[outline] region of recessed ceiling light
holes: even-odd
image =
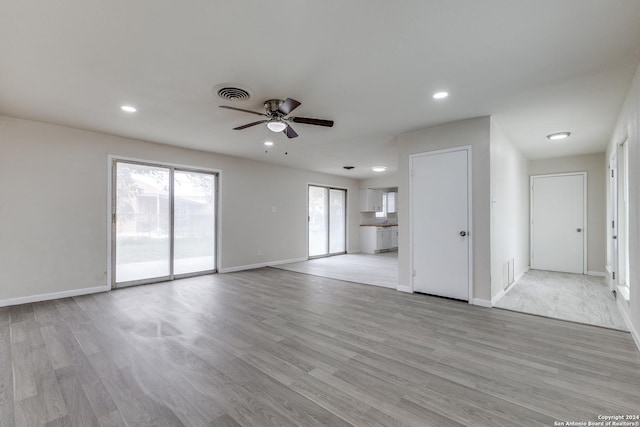
[[[126,112],[133,113],[137,111],[137,110],[135,107],[127,105],[123,105],[119,108],[124,111]]]
[[[558,133],[554,133],[547,135],[547,138],[550,140],[559,140],[568,138],[571,134],[570,132],[556,132]]]
[[[437,92],[433,94],[433,98],[436,99],[442,99],[448,97],[448,92],[444,91],[440,91],[442,92]]]
[[[375,166],[371,168],[374,172],[382,172],[386,171],[387,167],[385,166]]]
[[[271,141],[267,141],[263,143],[265,144],[263,145],[268,146],[272,146],[275,144]]]

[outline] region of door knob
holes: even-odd
[[[576,228],[578,229],[575,231],[580,232],[583,230],[581,228]]]
[[[460,231],[460,236],[464,236],[462,237],[466,236],[467,232],[466,234],[466,231]]]

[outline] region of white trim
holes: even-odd
[[[607,277],[607,275],[605,272],[595,271],[587,271],[587,275],[592,276],[603,277]]]
[[[462,146],[445,149],[417,153],[409,155],[409,201],[408,205],[409,227],[409,261],[410,283],[408,292],[414,292],[414,277],[412,273],[414,271],[413,236],[413,218],[412,214],[413,202],[413,182],[412,175],[414,158],[449,153],[459,151],[467,151],[467,170],[468,178],[467,182],[468,208],[467,216],[468,224],[468,275],[469,289],[468,300],[469,304],[473,304],[473,256],[473,213],[472,209],[473,195],[472,163],[473,163],[472,149],[471,145]],[[401,290],[399,285],[398,290]]]
[[[509,289],[514,285],[521,279],[522,279],[527,272],[530,271],[530,267],[527,267],[525,270],[516,277],[515,276],[514,281],[512,285],[506,289]]]
[[[514,277],[514,282],[505,289],[503,289],[491,299],[491,305],[492,307],[496,305],[500,299],[504,297],[510,290],[514,288],[520,279],[530,270],[528,266],[526,270],[525,270],[515,278]]]
[[[70,290],[50,293],[33,295],[0,300],[0,307],[24,304],[65,298],[96,293],[109,291],[110,289],[108,285],[94,287]]]
[[[626,304],[628,308],[628,302],[617,299],[617,303],[618,309],[622,316],[630,333],[639,351],[640,351],[640,335],[636,329],[635,329],[633,324],[630,319],[629,314],[625,306]]]
[[[617,159],[618,145],[616,144],[610,155],[609,160],[608,177],[607,175],[608,184],[606,189],[608,194],[607,201],[607,251],[609,263],[606,270],[609,274],[609,286],[611,291],[615,290],[617,284],[617,280],[613,274],[618,269],[618,241],[613,239],[613,235],[618,236],[618,187],[617,183],[618,177]],[[614,228],[609,226],[614,224]]]
[[[588,248],[587,242],[588,242],[588,222],[587,214],[588,202],[587,198],[588,194],[588,175],[587,171],[580,171],[578,172],[574,172],[532,175],[530,177],[530,239],[530,264],[533,269],[534,263],[534,257],[533,259],[534,249],[533,228],[534,197],[533,186],[535,178],[550,177],[571,176],[580,175],[583,179],[583,225],[582,229],[583,235],[583,259],[582,274],[587,274]]]
[[[305,261],[309,260],[305,257],[301,258],[291,259],[286,260],[272,261],[253,264],[224,268],[218,269],[219,273],[229,273],[260,268],[278,265],[299,262]]]
[[[490,300],[481,299],[477,298],[470,298],[469,300],[469,304],[475,305],[478,306],[490,308],[492,303]]]
[[[624,301],[629,302],[630,300],[629,286],[619,285],[616,288],[616,295],[621,296],[621,297]]]
[[[495,295],[491,300],[491,305],[492,307],[495,306],[498,301],[505,295],[506,295],[507,291],[515,285],[515,283],[514,283],[505,290],[506,289],[501,289],[498,294]]]
[[[397,287],[397,291],[408,293],[413,293],[411,286],[398,285]]]

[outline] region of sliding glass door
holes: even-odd
[[[114,160],[113,231],[112,256],[115,287],[168,280],[188,275],[209,273],[216,271],[216,208],[217,174],[179,169],[169,166],[146,164]]]
[[[319,186],[309,185],[308,194],[308,216],[309,223],[308,227],[309,257],[317,257],[341,254],[346,253],[346,190]]]

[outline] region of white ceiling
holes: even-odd
[[[0,114],[26,118],[360,178],[373,176],[369,166],[385,163],[393,174],[397,163],[393,137],[398,134],[446,122],[490,114],[529,158],[540,158],[603,151],[640,58],[640,0],[406,0],[395,2],[384,0],[255,0],[227,1],[195,0],[183,2],[172,0],[3,0],[0,4]],[[259,126],[237,132],[231,128],[257,120],[257,116],[217,108],[224,103],[211,89],[219,83],[237,83],[252,90],[252,99],[232,105],[261,112],[265,99],[290,97],[303,102],[293,115],[335,120],[334,128],[295,124],[300,137],[292,140]],[[573,136],[564,144],[547,142],[546,134],[568,130]],[[432,92],[444,89],[452,95],[441,102],[431,99]],[[119,110],[120,104],[133,104],[140,110],[132,115]],[[263,143],[268,137],[277,144],[266,154]],[[343,164],[357,166],[350,173],[342,169]]]

